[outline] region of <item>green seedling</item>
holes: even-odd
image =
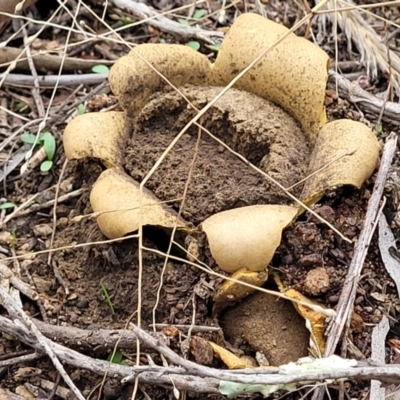
[[[100,286],[106,301],[110,309],[112,314],[116,313],[115,312],[113,304],[110,296],[107,289],[103,283],[101,282],[100,281]]]
[[[123,355],[121,351],[121,350],[118,349],[114,352],[109,354],[108,358],[107,356],[107,361],[111,362],[115,364],[121,364],[122,362]]]
[[[14,208],[18,207],[15,205],[17,204],[15,204],[11,202],[5,202],[0,205],[0,210],[6,210]]]
[[[190,25],[189,21],[185,19],[179,18],[178,21],[181,25],[190,26]]]
[[[195,11],[193,15],[193,19],[197,19],[196,20],[201,18],[205,16],[207,11],[204,9],[199,9]]]
[[[83,115],[85,112],[85,106],[82,102],[81,104],[79,104],[77,108],[78,110],[78,115]]]
[[[11,241],[11,245],[14,249],[16,247],[17,243],[17,235],[15,231],[11,231],[12,240]]]
[[[48,172],[52,168],[53,164],[53,159],[55,154],[56,148],[56,142],[54,137],[51,132],[44,132],[37,141],[37,144],[43,146],[48,160],[43,161],[39,168],[43,172]],[[36,135],[32,134],[21,134],[21,140],[25,143],[32,144],[36,143]]]
[[[121,16],[121,21],[123,24],[125,26],[135,23],[135,20],[127,16]]]
[[[191,41],[187,43],[188,44],[186,45],[194,50],[198,51],[200,48],[200,43],[196,41]]]
[[[197,20],[205,16],[207,11],[204,9],[199,9],[195,11],[192,17],[193,20]],[[181,24],[186,26],[190,26],[191,25],[191,21],[190,23],[189,20],[183,18],[179,18],[178,21]]]
[[[221,46],[219,45],[206,45],[206,47],[213,51],[217,52],[219,51]]]
[[[92,67],[92,72],[99,74],[108,74],[109,72],[109,68],[105,65],[100,64]]]
[[[16,105],[16,109],[19,111],[21,111],[26,107],[27,107],[26,103],[22,102],[18,102]]]
[[[383,130],[382,125],[381,123],[377,123],[375,126],[375,130],[377,135],[380,136],[382,134]]]

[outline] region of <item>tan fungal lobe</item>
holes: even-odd
[[[221,212],[206,219],[201,226],[202,230],[206,233],[211,252],[219,267],[227,272],[234,272],[242,268],[246,268],[252,271],[261,271],[267,267],[280,243],[283,229],[293,221],[298,211],[296,207],[276,205],[254,205]]]
[[[143,188],[142,199],[140,203],[140,185],[135,181],[126,175],[123,171],[116,169],[108,169],[102,173],[94,185],[90,195],[90,200],[93,211],[100,214],[97,219],[100,230],[110,239],[122,237],[128,233],[137,231],[140,225],[150,225],[168,228],[173,228],[176,223],[178,227],[184,227],[186,223],[181,219],[178,220],[176,213],[166,205],[161,203],[152,193]]]

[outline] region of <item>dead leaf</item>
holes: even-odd
[[[317,354],[316,355],[320,356],[324,353],[325,345],[325,338],[324,334],[326,326],[326,316],[313,310],[305,305],[294,302],[293,303],[294,306],[299,313],[306,321],[306,326],[310,331],[311,335],[310,339],[311,345],[312,350],[316,350]],[[290,289],[284,292],[288,297],[307,303],[322,306],[316,302],[309,299],[294,289]]]
[[[239,282],[243,282],[259,287],[267,281],[268,277],[268,271],[261,271],[257,272],[248,270],[244,268],[232,274],[231,278],[240,281],[236,282],[229,280],[224,281],[218,288],[214,297],[214,305],[217,312],[231,302],[237,301],[246,297],[256,290],[247,286],[243,285]]]
[[[238,369],[251,368],[256,366],[248,357],[239,357],[227,350],[210,341],[209,343],[212,347],[215,353],[224,363],[229,369]]]

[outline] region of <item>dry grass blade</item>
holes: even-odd
[[[366,19],[362,12],[361,8],[357,8],[352,0],[342,1],[337,1],[331,0],[324,5],[325,10],[329,10],[329,13],[320,15],[325,25],[328,17],[333,26],[337,23],[346,36],[348,41],[352,41],[360,53],[361,61],[367,68],[369,74],[374,80],[378,75],[378,70],[382,71],[390,76],[391,82],[397,93],[400,94],[400,57],[388,47]],[[350,6],[344,11],[338,11],[338,4],[345,6]],[[390,6],[400,5],[400,1],[392,1]],[[320,4],[321,0],[315,1]]]

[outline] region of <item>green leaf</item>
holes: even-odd
[[[6,209],[16,208],[17,207],[16,204],[15,204],[11,202],[5,202],[0,205],[0,208],[1,210]]]
[[[178,22],[183,25],[188,26],[190,26],[190,23],[185,19],[180,19],[182,18],[178,19]]]
[[[134,23],[135,21],[135,20],[129,17],[122,16],[121,20],[124,26],[126,26]]]
[[[47,160],[43,162],[42,162],[40,166],[41,173],[42,172],[47,172],[51,169],[53,165],[53,161]]]
[[[102,282],[100,282],[100,286],[104,295],[106,301],[110,309],[112,314],[116,313],[115,312],[113,304],[106,287],[105,286]]]
[[[198,11],[197,9],[193,15],[193,19],[199,19],[203,17],[206,13],[206,10],[204,9],[198,9]]]
[[[196,41],[191,41],[187,43],[187,47],[188,46],[194,50],[198,51],[200,48],[200,43]]]
[[[121,364],[123,356],[121,350],[117,349],[114,354],[109,354],[108,358],[106,359],[109,361],[116,364]]]
[[[83,115],[85,112],[85,108],[84,103],[83,105],[82,103],[78,105],[78,115]]]
[[[16,106],[17,110],[19,111],[26,107],[26,104],[23,102],[18,102]]]
[[[54,136],[49,132],[44,132],[40,138],[40,141],[44,148],[48,159],[50,162],[53,158],[55,153],[56,147],[56,142]]]
[[[109,68],[107,66],[99,64],[92,67],[92,72],[100,74],[108,74],[109,72]]]
[[[32,144],[34,143],[36,139],[36,135],[27,133],[21,135],[21,140],[25,143]]]
[[[382,134],[383,129],[382,128],[382,124],[376,124],[375,128],[376,132],[378,135]]]
[[[219,45],[208,45],[207,47],[212,50],[217,52],[219,51],[221,46]]]

